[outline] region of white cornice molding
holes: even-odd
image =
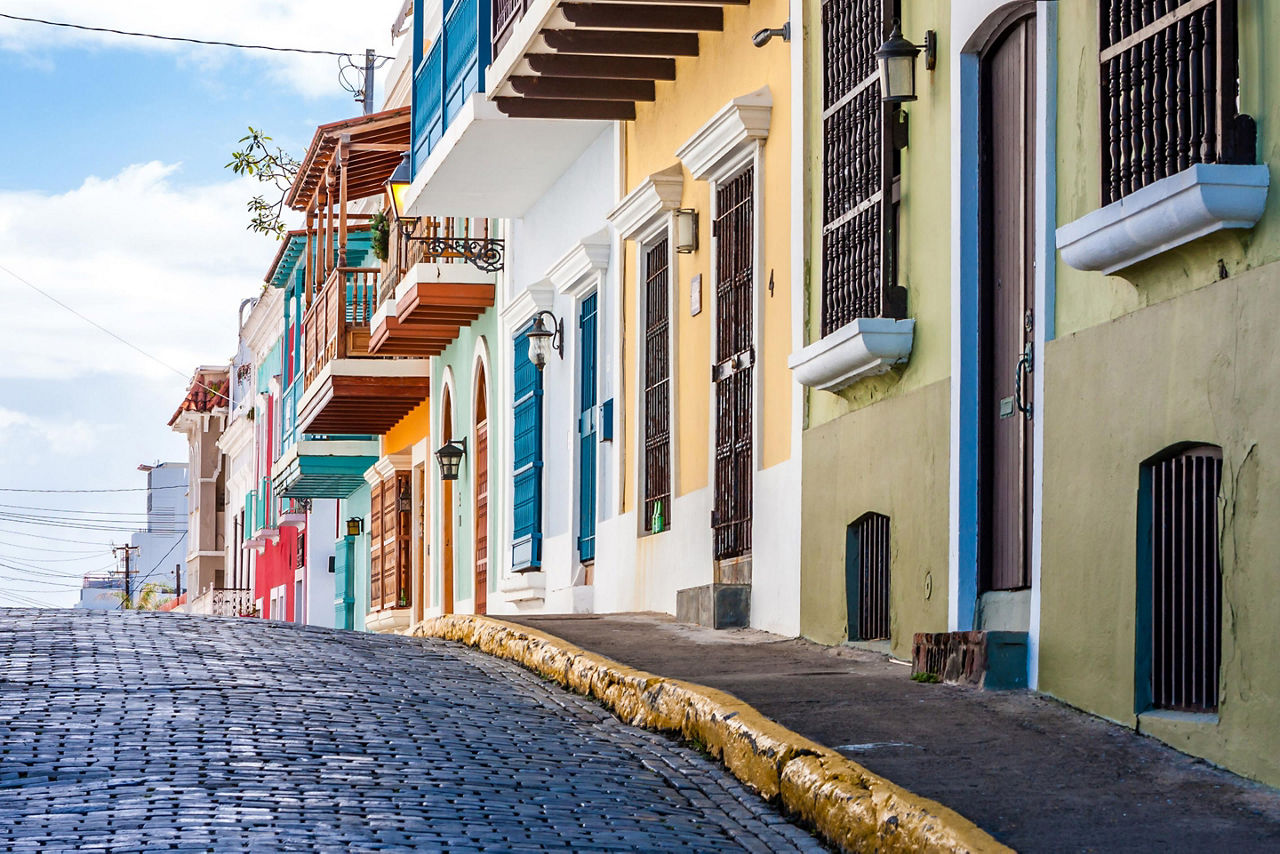
[[[611,250],[608,229],[602,229],[585,238],[577,244],[556,263],[548,272],[547,279],[559,293],[574,296],[591,285],[597,276],[608,268]]]
[[[502,311],[500,315],[506,328],[513,330],[521,326],[539,311],[553,309],[555,289],[550,279],[543,279],[529,286],[514,297]]]
[[[687,141],[676,153],[695,179],[717,181],[727,177],[744,153],[764,141],[769,135],[772,105],[771,94],[767,86],[753,92],[733,99]]]
[[[392,478],[396,473],[410,470],[412,466],[412,455],[409,451],[383,456],[363,474],[365,479],[370,485]]]
[[[653,229],[662,219],[680,206],[683,190],[683,169],[679,163],[653,174],[629,193],[607,216],[624,240],[635,240]]]
[[[1112,273],[1221,229],[1254,227],[1264,211],[1269,184],[1269,168],[1265,165],[1199,164],[1155,182],[1057,229],[1056,239],[1063,261],[1075,269]]]
[[[283,290],[269,287],[252,309],[242,331],[242,337],[252,353],[255,364],[259,365],[283,333]]]

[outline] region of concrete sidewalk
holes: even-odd
[[[687,680],[729,692],[790,729],[833,748],[893,782],[957,810],[1003,842],[1021,851],[1280,851],[1280,792],[1245,780],[1122,728],[1030,693],[987,693],[963,686],[912,683],[908,667],[888,661],[885,656],[846,647],[832,648],[752,630],[717,631],[678,623],[664,614],[627,614],[500,618],[557,636],[573,644],[658,675]]]

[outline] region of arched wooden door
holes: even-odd
[[[453,531],[454,509],[454,480],[441,480],[440,531],[441,603],[442,613],[454,613],[454,535]],[[440,447],[452,440],[452,411],[450,390],[446,385],[441,410],[441,426]]]
[[[483,363],[478,367],[474,408],[474,426],[475,444],[473,461],[474,467],[473,481],[474,497],[473,513],[475,536],[474,595],[475,611],[478,615],[487,613],[488,568],[489,564],[489,515],[488,510],[489,486],[489,452],[487,409],[487,386]]]
[[[1029,15],[1011,24],[981,57],[982,134],[980,179],[982,232],[979,348],[981,409],[980,434],[980,493],[981,512],[979,553],[983,590],[1015,590],[1030,586],[1029,544],[1033,413],[1032,389],[1034,304],[1035,18]]]

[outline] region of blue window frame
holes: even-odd
[[[543,424],[543,389],[541,372],[530,362],[528,334],[531,323],[514,340],[513,395],[514,399],[513,446],[513,525],[512,567],[515,572],[536,571],[541,567],[542,513],[542,482],[543,460],[542,444]]]

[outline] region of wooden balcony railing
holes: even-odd
[[[380,268],[338,267],[331,271],[304,315],[305,365],[306,382],[309,386],[321,369],[332,360],[354,357],[368,357],[369,324],[376,307]]]

